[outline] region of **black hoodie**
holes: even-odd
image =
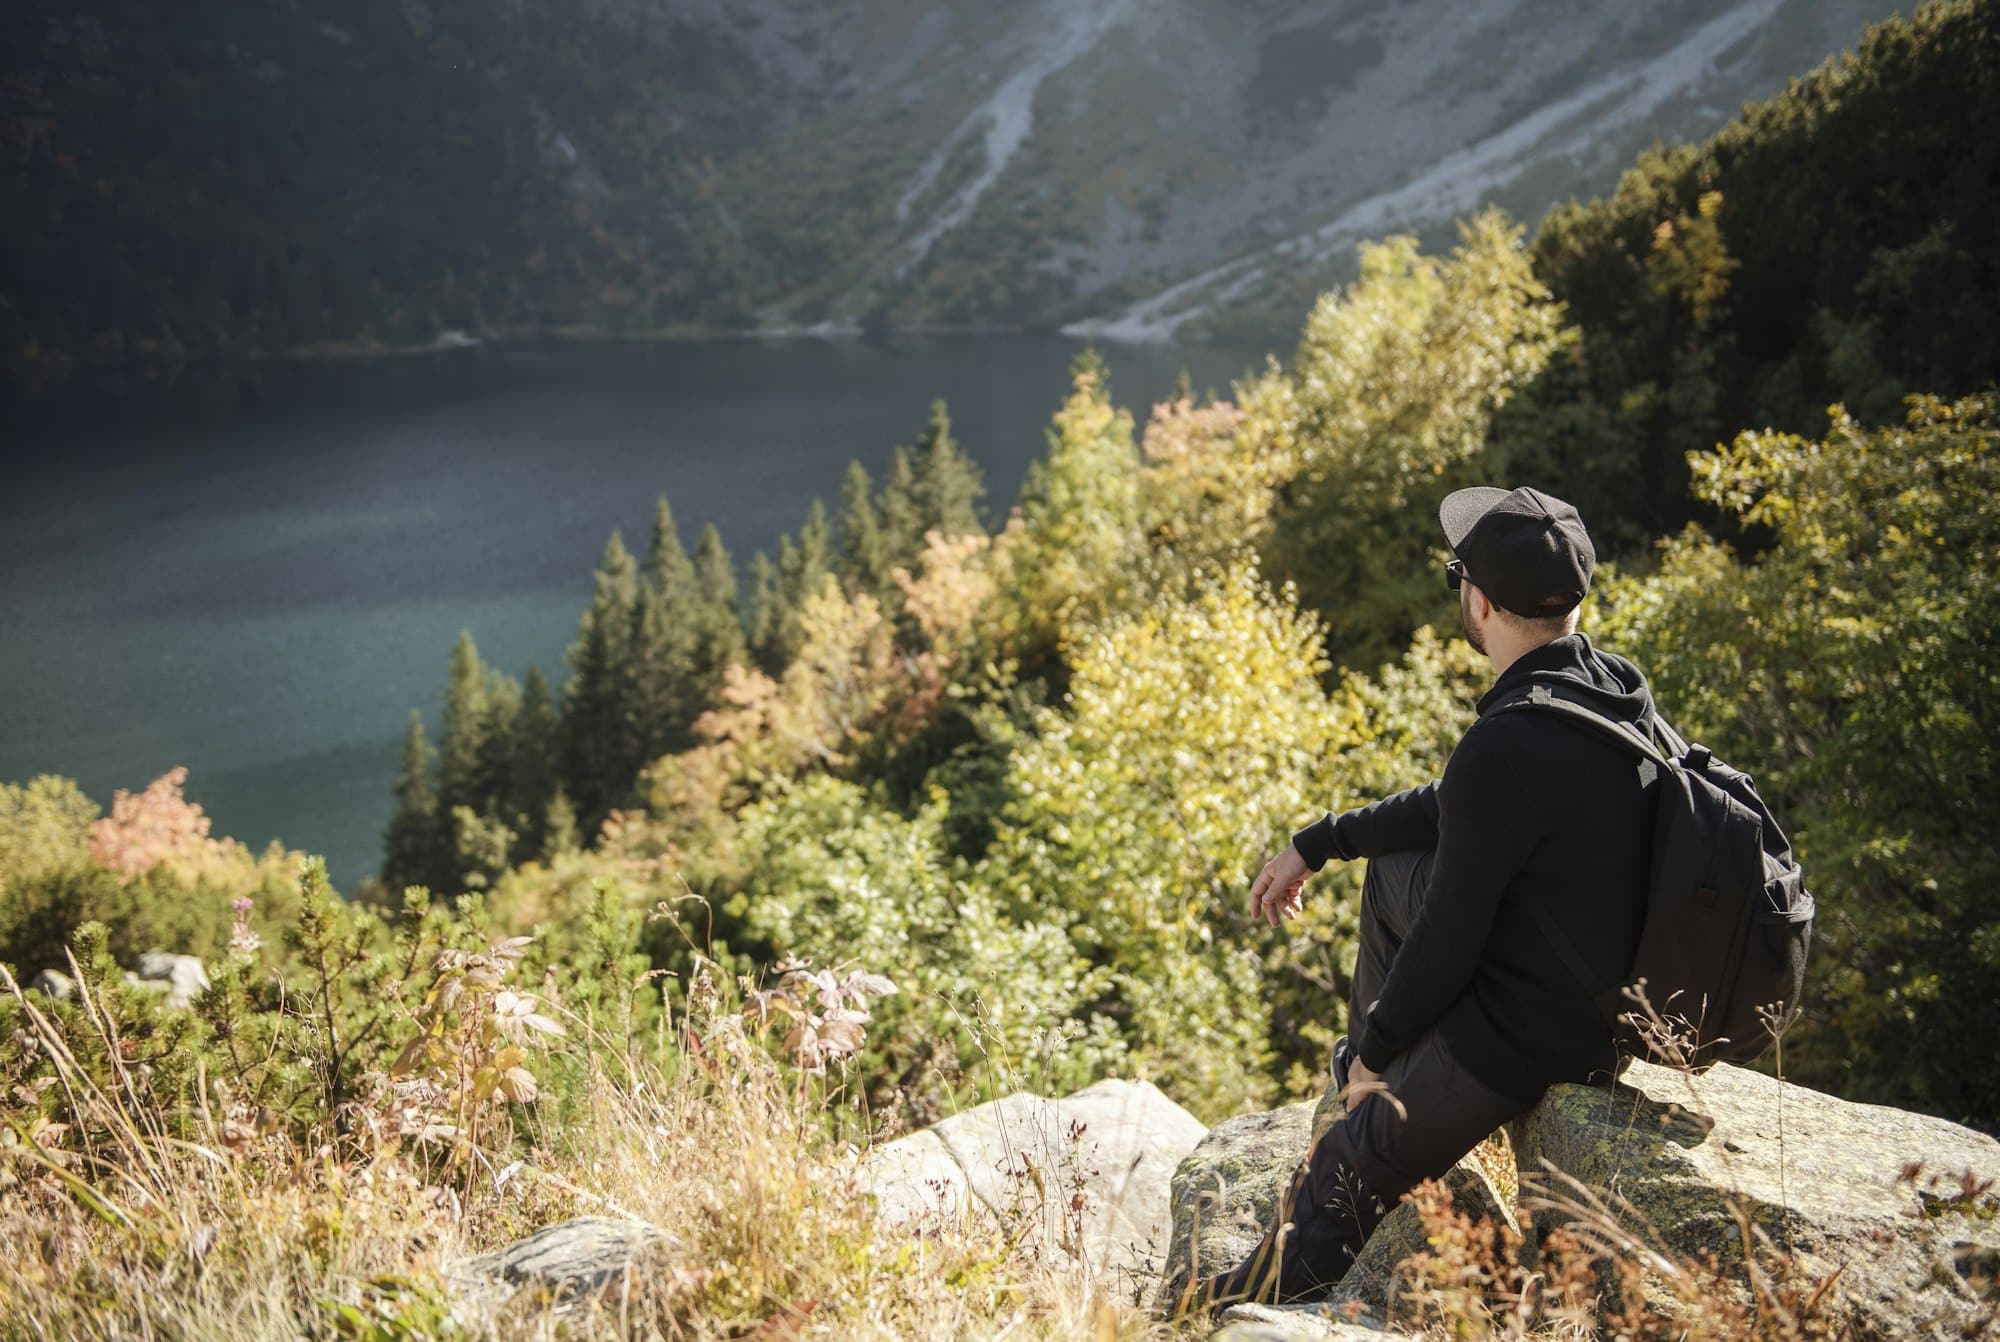
[[[1581,724],[1533,710],[1488,713],[1541,680],[1583,693],[1613,717],[1637,723],[1652,710],[1645,677],[1624,658],[1595,649],[1580,632],[1540,646],[1517,659],[1478,702],[1481,716],[1459,741],[1439,781],[1318,822],[1294,837],[1308,866],[1435,846],[1437,854],[1424,904],[1365,1020],[1350,1023],[1355,1052],[1377,1072],[1435,1024],[1457,1062],[1492,1089],[1530,1104],[1554,1081],[1586,1080],[1614,1063],[1609,1029],[1525,907],[1532,900],[1548,911],[1603,982],[1629,969],[1645,906],[1655,796],[1635,757]]]

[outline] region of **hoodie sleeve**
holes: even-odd
[[[1293,843],[1311,870],[1318,871],[1331,859],[1350,861],[1404,850],[1433,848],[1438,842],[1438,783],[1434,781],[1335,816],[1331,812],[1293,836]]]
[[[1380,995],[1361,1022],[1351,1025],[1357,1054],[1369,1068],[1379,1072],[1408,1047],[1465,991],[1489,936],[1500,900],[1535,844],[1535,824],[1521,810],[1522,791],[1506,745],[1512,724],[1483,721],[1467,731],[1434,791],[1437,854],[1423,906],[1391,964]]]

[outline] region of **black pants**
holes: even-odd
[[[1209,1305],[1249,1299],[1285,1301],[1321,1292],[1337,1284],[1383,1217],[1415,1184],[1441,1176],[1475,1145],[1530,1106],[1491,1090],[1457,1063],[1433,1027],[1391,1062],[1381,1078],[1404,1112],[1377,1093],[1331,1124],[1311,1149],[1274,1213],[1273,1226],[1246,1262],[1205,1282],[1201,1294]],[[1379,994],[1393,958],[1411,926],[1427,889],[1434,853],[1425,849],[1370,860],[1363,883],[1359,944],[1349,1019],[1358,1022]],[[1343,1087],[1348,1057],[1344,1038],[1335,1050],[1333,1084]]]

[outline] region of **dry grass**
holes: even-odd
[[[917,1237],[879,1224],[859,1174],[859,1152],[828,1137],[826,1081],[798,1073],[745,1033],[741,1017],[717,1012],[702,1040],[657,1036],[646,1048],[612,1053],[593,1046],[581,1100],[559,1135],[525,1123],[506,1161],[450,1159],[403,1135],[370,1144],[330,1124],[321,1142],[202,1115],[195,1139],[170,1137],[168,1118],[149,1105],[144,1077],[115,1073],[101,1085],[71,1059],[62,1028],[6,982],[93,1136],[28,1128],[15,1096],[0,1166],[0,1338],[366,1339],[619,1337],[659,1339],[981,1337],[1132,1339],[1165,1335],[1134,1306],[1112,1300],[1077,1262],[1037,1260],[1011,1226],[987,1218]],[[656,1250],[615,1289],[593,1300],[555,1300],[534,1289],[482,1306],[451,1286],[453,1263],[581,1213],[645,1221],[660,1233]],[[115,1022],[98,1014],[95,1020],[116,1059]]]

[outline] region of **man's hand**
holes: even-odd
[[[1284,852],[1267,863],[1254,882],[1250,894],[1250,912],[1253,920],[1262,919],[1274,927],[1298,914],[1302,908],[1304,883],[1313,873],[1294,846],[1288,846]]]
[[[1347,1085],[1343,1093],[1346,1110],[1351,1113],[1371,1094],[1379,1088],[1383,1090],[1380,1074],[1371,1070],[1356,1056],[1349,1061],[1347,1075]]]

